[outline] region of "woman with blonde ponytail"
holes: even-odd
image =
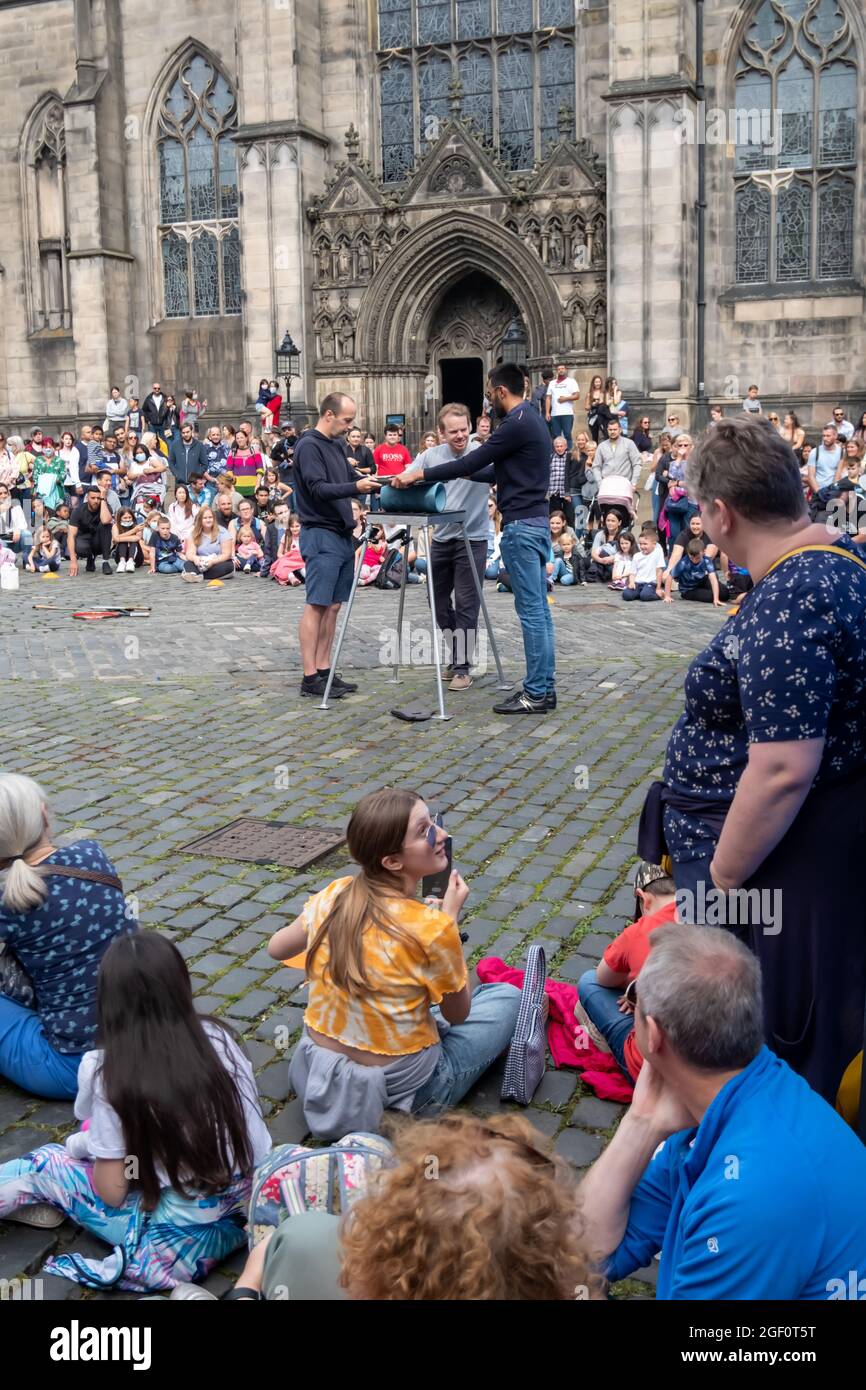
[[[312,1133],[326,1139],[378,1128],[385,1108],[431,1116],[457,1103],[509,1044],[516,1024],[520,993],[508,984],[481,985],[471,992],[456,921],[470,889],[455,871],[439,907],[417,900],[420,879],[446,867],[445,834],[417,793],[386,787],[361,799],[350,820],[346,836],[350,855],[361,868],[357,876],[340,878],[309,900],[301,916],[273,936],[267,949],[275,959],[286,960],[305,950],[309,990],[304,1032],[291,1061],[290,1079]]]
[[[59,849],[52,844],[45,795],[35,781],[19,774],[0,775],[0,1076],[41,1097],[61,1099],[75,1097],[80,1056],[94,1045],[96,1026],[96,978],[101,957],[114,937],[137,926],[127,912],[122,886],[97,842],[85,839]]]

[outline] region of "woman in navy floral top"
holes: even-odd
[[[761,423],[746,418],[719,422],[703,437],[689,463],[689,489],[699,498],[705,532],[755,583],[736,612],[692,664],[685,680],[685,708],[671,735],[664,772],[664,834],[673,862],[682,915],[712,925],[728,925],[746,940],[762,961],[767,1042],[832,1103],[847,1065],[862,1047],[866,975],[866,901],[862,883],[866,825],[866,555],[845,536],[807,517],[797,462],[785,441]]]
[[[39,1096],[70,1099],[76,1095],[78,1066],[83,1053],[95,1046],[97,973],[102,956],[116,936],[136,929],[136,921],[127,917],[123,890],[86,877],[92,873],[115,876],[113,867],[96,841],[83,840],[56,850],[51,842],[45,798],[39,786],[29,778],[11,774],[0,776],[0,869],[6,870],[0,898],[0,943],[12,953],[29,978],[36,998],[11,998],[0,991],[0,1076]],[[51,875],[52,866],[68,866],[82,876]]]

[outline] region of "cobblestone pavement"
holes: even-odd
[[[395,595],[362,592],[340,667],[359,679],[360,692],[325,712],[298,697],[297,622],[303,597],[248,577],[212,590],[154,576],[95,576],[47,583],[24,576],[18,594],[0,593],[0,673],[3,679],[3,767],[37,777],[49,795],[61,841],[94,834],[114,861],[143,924],[169,933],[190,965],[199,1008],[229,1020],[246,1041],[274,1142],[299,1142],[307,1136],[300,1106],[289,1090],[286,1065],[301,1028],[305,991],[302,973],[273,963],[264,949],[269,935],[298,912],[308,895],[345,869],[345,847],[304,873],[185,854],[184,845],[242,815],[342,828],[360,795],[388,780],[411,785],[447,816],[456,862],[470,884],[467,957],[494,954],[520,966],[531,940],[544,944],[552,976],[574,983],[631,916],[635,833],[645,785],[662,761],[666,738],[680,707],[684,667],[724,618],[720,610],[679,604],[623,606],[619,596],[598,587],[557,595],[554,609],[559,659],[559,709],[546,718],[494,716],[494,666],[463,695],[446,695],[451,722],[401,723],[387,713],[394,702],[433,705],[432,670],[412,666],[399,686],[389,685],[379,657],[396,618]],[[618,1122],[622,1107],[598,1100],[569,1072],[550,1069],[526,1114],[578,1170],[594,1161]],[[74,1127],[71,1104],[38,1101],[0,1082],[0,1162],[65,1135]],[[70,1224],[45,1232],[0,1221],[0,1279],[37,1274],[48,1254],[59,1247],[93,1254],[105,1248]],[[519,678],[522,650],[510,595],[487,594],[508,677]],[[152,604],[152,617],[85,625],[67,616],[78,605],[129,602]],[[499,1109],[500,1074],[490,1073],[464,1102],[483,1114]],[[61,1279],[42,1277],[43,1298],[101,1298]],[[414,632],[424,630],[426,595],[421,585],[408,594],[406,618]],[[243,1262],[241,1253],[206,1282],[217,1294],[227,1288]],[[617,1296],[651,1295],[654,1269],[615,1289]],[[62,612],[33,612],[35,603],[59,605]]]

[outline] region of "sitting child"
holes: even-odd
[[[198,1279],[244,1244],[244,1227],[253,1171],[271,1150],[271,1140],[263,1121],[252,1066],[225,1024],[196,1013],[187,967],[176,947],[158,931],[136,931],[116,937],[102,959],[98,980],[99,1050],[86,1052],[79,1066],[75,1116],[90,1123],[63,1145],[47,1143],[0,1166],[0,1216],[13,1219],[28,1206],[47,1203],[114,1249],[102,1259],[72,1252],[50,1260],[45,1270],[93,1288],[112,1287],[140,1291],[170,1289],[180,1282]]]
[[[245,573],[256,573],[260,571],[264,553],[262,546],[256,538],[251,525],[239,525],[235,550],[235,568]]]
[[[303,557],[300,550],[301,523],[297,515],[293,514],[289,519],[288,526],[280,539],[277,550],[277,559],[270,568],[270,576],[280,584],[292,586],[298,586],[305,581],[305,569]]]
[[[655,928],[675,920],[676,912],[675,884],[659,866],[641,862],[635,878],[635,894],[643,913],[608,946],[598,967],[583,974],[578,985],[579,1001],[575,1008],[575,1016],[598,1048],[613,1055],[624,1074],[632,1081],[637,1080],[643,1060],[637,1045],[633,1023],[634,991],[628,988],[637,977],[649,953],[649,935]]]
[[[61,555],[59,542],[53,537],[48,527],[44,526],[37,533],[35,542],[27,561],[27,568],[30,572],[43,574],[49,572],[55,573],[60,569]]]
[[[359,581],[360,585],[367,586],[374,583],[384,561],[388,549],[386,541],[381,531],[377,528],[372,531],[362,558]]]
[[[133,572],[136,567],[144,563],[144,553],[141,545],[142,533],[142,525],[137,522],[133,509],[129,507],[120,507],[112,525],[112,541],[118,572]]]
[[[157,522],[156,532],[152,537],[149,549],[150,559],[150,573],[179,574],[183,572],[184,567],[183,544],[182,539],[172,532],[169,517],[162,515]]]
[[[273,958],[284,961],[305,950],[308,997],[304,1031],[291,1060],[289,1079],[311,1131],[320,1138],[335,1138],[352,1131],[376,1132],[386,1108],[429,1116],[456,1105],[512,1040],[520,1003],[520,991],[507,984],[480,985],[472,992],[459,936],[458,916],[470,890],[457,872],[452,872],[440,909],[417,900],[421,877],[441,872],[446,865],[445,832],[419,796],[403,788],[387,787],[363,797],[353,813],[347,829],[348,852],[361,869],[355,877],[343,876],[312,897],[297,920],[272,936],[267,949]]]
[[[565,585],[572,584],[586,586],[587,582],[586,575],[588,567],[588,559],[575,534],[566,529],[562,534],[559,544],[563,569],[560,576],[560,582]]]
[[[637,543],[631,532],[622,532],[618,538],[618,551],[615,557],[612,572],[612,579],[608,587],[614,590],[623,590],[627,587],[628,579],[632,566],[632,561],[637,551]]]
[[[714,606],[721,606],[729,597],[727,585],[720,583],[712,560],[707,558],[703,541],[699,537],[690,539],[686,547],[686,552],[670,572],[666,575],[664,587],[664,602],[672,603],[671,589],[673,580],[677,581],[681,599],[702,602],[712,602]]]
[[[638,554],[632,558],[627,579],[627,586],[622,592],[622,598],[626,600],[659,601],[665,596],[662,587],[662,577],[664,569],[664,556],[661,546],[653,540],[652,533],[642,531],[638,541]]]

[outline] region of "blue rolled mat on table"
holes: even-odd
[[[420,484],[400,489],[384,483],[379,493],[381,507],[384,512],[426,514],[440,513],[446,511],[446,487],[442,482],[433,484]]]

